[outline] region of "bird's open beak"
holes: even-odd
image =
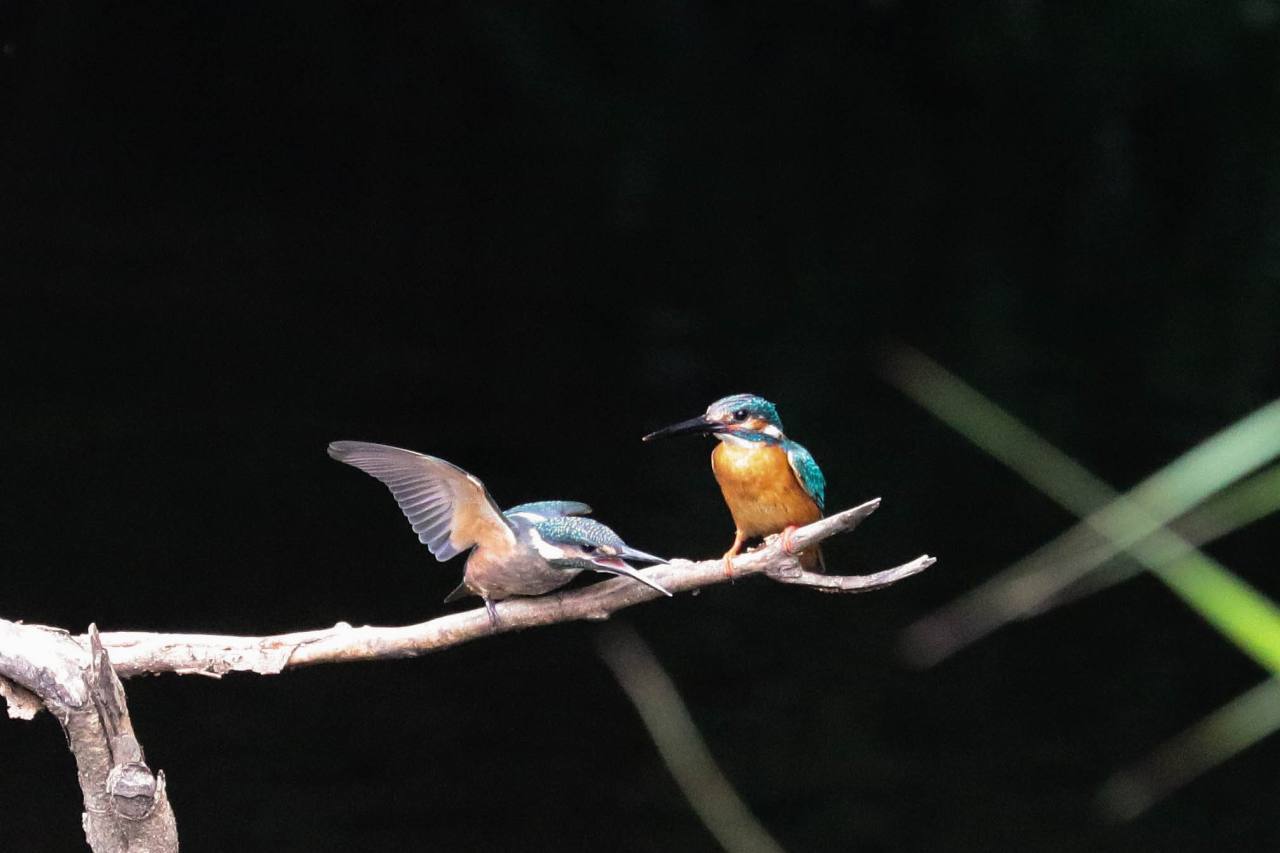
[[[614,574],[631,578],[648,586],[669,597],[673,594],[660,585],[648,579],[631,566],[626,563],[619,557],[594,556],[592,562],[598,571]],[[666,562],[655,558],[649,558],[661,562]]]
[[[717,421],[711,420],[704,415],[703,415],[662,428],[643,437],[641,441],[646,441],[688,434],[711,434],[725,431],[725,425]]]

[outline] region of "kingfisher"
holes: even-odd
[[[585,516],[593,511],[588,505],[573,501],[538,501],[500,510],[479,478],[442,459],[387,445],[352,441],[336,441],[327,446],[330,457],[362,470],[385,484],[420,540],[440,563],[469,550],[462,582],[444,601],[449,602],[474,594],[482,599],[494,628],[498,623],[495,603],[511,596],[536,596],[564,586],[584,569],[630,577],[670,597],[671,592],[639,573],[625,561],[659,565],[667,561],[630,547],[609,527]]]
[[[677,423],[644,436],[644,441],[684,434],[710,434],[719,440],[711,455],[712,469],[736,526],[734,542],[723,557],[726,576],[733,577],[732,561],[747,539],[781,533],[783,549],[792,554],[791,537],[796,528],[822,518],[825,498],[825,477],[808,449],[786,437],[775,404],[754,394],[736,394],[714,401],[703,415]],[[798,555],[805,570],[826,570],[820,548],[815,546]]]

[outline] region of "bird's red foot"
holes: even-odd
[[[781,532],[780,539],[780,544],[783,551],[789,555],[794,556],[796,553],[793,543],[793,536],[797,528],[793,525],[789,525]]]
[[[731,553],[726,553],[723,558],[723,564],[725,576],[727,579],[732,580],[734,576],[733,564],[732,560],[733,558]]]

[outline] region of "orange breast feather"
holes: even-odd
[[[798,481],[789,463],[786,452],[777,446],[761,442],[743,446],[730,442],[719,442],[712,454],[712,468],[737,527],[747,537],[760,537],[780,532],[789,525],[801,526],[821,518],[820,510]]]

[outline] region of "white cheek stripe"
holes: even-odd
[[[780,429],[774,425],[769,424],[761,431],[764,433],[774,438],[782,438],[782,433]]]
[[[530,535],[533,546],[540,556],[547,560],[555,559],[562,556],[561,551],[554,546],[544,540],[540,535],[537,530],[530,530]]]

